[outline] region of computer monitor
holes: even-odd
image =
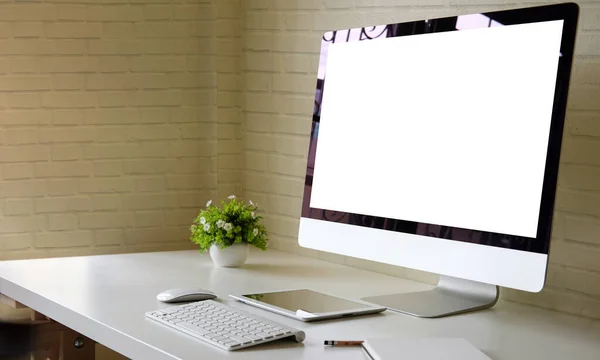
[[[328,32],[323,35],[302,212],[299,229],[299,244],[303,247],[441,274],[438,286],[431,291],[370,297],[365,300],[416,316],[436,317],[494,306],[498,296],[498,285],[537,293],[543,288],[546,273],[563,127],[579,6],[569,3],[547,6],[465,15]]]

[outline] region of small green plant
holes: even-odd
[[[212,204],[212,200],[206,204],[206,209],[201,210],[196,218],[190,228],[191,233],[190,240],[194,243],[199,245],[201,253],[207,250],[214,244],[222,248],[228,247],[236,243],[247,243],[265,251],[268,240],[266,228],[259,221],[263,218],[257,213],[258,207],[251,201],[247,204],[238,200],[234,195],[230,195],[227,201],[221,201],[221,206],[216,206]]]

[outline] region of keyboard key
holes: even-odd
[[[170,314],[179,312],[179,309],[175,307],[171,308],[170,308],[159,310],[163,313],[166,314]]]
[[[253,341],[258,341],[263,339],[263,337],[255,335],[256,334],[248,334],[244,336],[252,340]]]
[[[230,338],[240,343],[251,342],[251,339],[242,336],[236,335],[238,336],[231,336]]]
[[[200,334],[203,335],[204,335],[210,332],[209,331],[200,327],[194,325],[186,322],[180,322],[182,323],[178,323],[177,326],[187,329]]]
[[[225,350],[234,350],[278,339],[284,336],[292,336],[296,330],[237,310],[230,310],[226,305],[210,300],[167,308],[166,311],[159,310],[146,313],[147,317],[160,321],[164,324],[178,330],[183,330],[187,333]]]

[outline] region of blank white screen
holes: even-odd
[[[530,237],[536,236],[563,22],[563,20],[547,22],[408,36],[366,41],[333,44],[329,47],[310,207]]]

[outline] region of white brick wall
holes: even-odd
[[[182,1],[128,0],[111,2],[68,0],[39,3],[13,0],[0,3],[0,259],[188,248],[187,226],[199,207],[208,199],[236,193],[254,199],[264,207],[273,247],[331,261],[434,283],[433,275],[299,248],[296,238],[320,37],[323,30],[393,22],[531,4],[520,0],[227,0]],[[600,149],[600,26],[600,1],[583,1],[561,170],[551,258],[547,287],[540,295],[504,290],[504,298],[600,319],[600,240],[600,164],[595,155]]]
[[[533,1],[502,0],[245,0],[243,11],[243,39],[242,44],[244,143],[244,189],[246,197],[255,200],[265,208],[265,220],[272,235],[272,246],[284,250],[381,272],[432,282],[437,279],[430,274],[299,248],[296,237],[301,200],[314,88],[320,39],[323,30],[371,25],[486,10],[530,5]],[[580,25],[565,134],[547,288],[540,295],[508,290],[503,292],[504,298],[600,319],[600,154],[600,25],[600,0],[582,1]]]
[[[177,1],[134,0],[128,1],[89,1],[69,0],[40,3],[14,0],[0,3],[0,259],[189,248],[187,229],[200,205],[220,193],[241,192],[241,88],[240,84],[241,50],[240,36],[241,20],[240,2],[235,0]],[[218,169],[227,169],[221,177],[217,173]]]

